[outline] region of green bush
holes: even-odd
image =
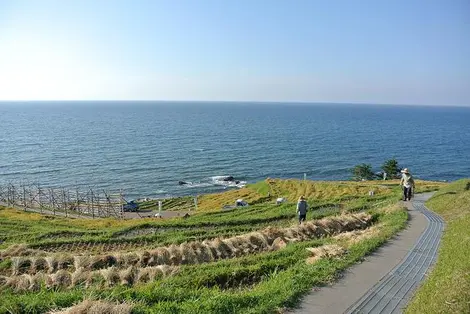
[[[400,168],[397,160],[393,158],[394,159],[392,159],[385,161],[381,168],[387,175],[387,179],[394,179],[399,178]]]
[[[353,179],[354,180],[358,181],[365,180],[372,180],[374,177],[374,173],[372,170],[372,166],[369,164],[362,163],[364,164],[357,165],[352,169]]]

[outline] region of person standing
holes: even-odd
[[[308,205],[304,197],[305,196],[301,196],[298,201],[297,206],[297,211],[299,219],[299,224],[306,220],[306,215],[308,207]]]
[[[407,167],[400,171],[402,172],[402,177],[399,185],[403,187],[403,199],[404,201],[411,200],[412,190],[414,193],[415,184],[414,180]]]

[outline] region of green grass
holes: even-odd
[[[418,291],[406,310],[407,313],[470,313],[470,179],[464,179],[455,182],[441,189],[426,203],[427,207],[442,216],[447,223],[440,247],[437,263],[429,276],[423,285]]]
[[[389,182],[382,187],[382,182],[317,182],[293,180],[274,180],[270,179],[240,190],[202,196],[206,207],[189,218],[124,220],[108,219],[71,219],[43,216],[0,207],[0,237],[4,242],[1,247],[22,243],[30,248],[79,254],[95,254],[113,252],[136,251],[190,241],[198,241],[220,237],[231,237],[274,226],[283,227],[296,225],[295,201],[299,195],[306,195],[312,211],[308,213],[309,221],[338,214],[365,211],[373,215],[375,224],[380,226],[378,233],[359,242],[350,244],[330,237],[291,243],[281,250],[259,253],[197,265],[182,265],[177,274],[146,283],[129,286],[106,287],[99,283],[90,287],[60,288],[43,288],[33,292],[19,292],[6,288],[0,288],[0,313],[43,313],[53,309],[67,307],[88,298],[134,303],[134,313],[272,313],[298,304],[301,297],[310,291],[313,286],[320,286],[335,280],[344,269],[356,263],[406,225],[407,213],[395,205],[400,198],[401,193],[397,183]],[[338,257],[324,258],[311,265],[305,262],[310,253],[305,249],[331,243],[339,244],[347,248],[347,253]],[[220,205],[238,195],[248,195],[256,205],[220,212]],[[0,264],[0,274],[10,276],[12,260],[7,256]],[[278,196],[286,196],[290,201],[280,206],[274,205],[273,201]],[[422,182],[417,185],[425,190],[433,187],[435,183]],[[378,193],[370,198],[367,192],[372,189]],[[269,190],[273,199],[266,198]]]
[[[198,197],[198,211],[210,212],[219,211],[224,205],[233,205],[236,199],[243,199],[250,204],[261,204],[274,203],[277,197],[284,197],[291,202],[296,202],[301,195],[305,196],[309,201],[332,201],[351,196],[362,196],[367,195],[370,190],[373,190],[377,196],[389,196],[395,193],[399,180],[354,182],[348,181],[342,181],[334,182],[322,181],[266,179],[266,180],[247,185],[245,188],[232,190],[223,193],[219,193],[202,195]],[[185,210],[194,209],[193,197],[185,196],[171,199],[163,199],[163,208],[166,210]],[[446,183],[417,180],[417,193],[436,190]],[[141,208],[146,210],[151,209],[157,209],[158,200],[141,203]]]
[[[25,293],[19,294],[7,291],[3,295],[0,313],[42,313],[54,307],[69,306],[91,295],[95,298],[111,300],[119,302],[129,301],[136,302],[135,313],[173,313],[177,312],[198,313],[271,313],[283,308],[295,306],[303,295],[315,285],[323,285],[336,279],[341,270],[361,260],[363,256],[371,252],[406,224],[407,216],[405,211],[395,211],[389,214],[375,213],[378,222],[384,224],[380,234],[375,237],[350,246],[347,254],[339,258],[324,259],[312,265],[306,265],[305,260],[309,254],[305,248],[333,242],[334,240],[326,238],[303,242],[287,246],[284,250],[253,255],[240,258],[193,266],[184,266],[178,275],[159,280],[152,283],[131,288],[119,287],[108,289],[92,289],[85,292],[79,289],[53,291],[45,289],[37,293]]]

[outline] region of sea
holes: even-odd
[[[129,198],[158,198],[207,193],[239,188],[247,184],[270,178],[290,178],[316,180],[350,180],[352,168],[358,164],[370,164],[376,173],[387,159],[395,158],[401,167],[407,167],[416,178],[428,180],[451,181],[470,176],[470,107],[454,107],[344,104],[193,102],[0,102],[0,185],[25,183],[39,184],[43,187],[104,190],[111,193],[120,191]],[[235,181],[223,181],[230,175]]]

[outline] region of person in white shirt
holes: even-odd
[[[401,170],[402,174],[402,177],[399,185],[403,187],[403,199],[404,201],[411,200],[412,190],[414,193],[415,184],[414,180],[412,176],[409,172],[408,168],[404,168],[406,169]]]

